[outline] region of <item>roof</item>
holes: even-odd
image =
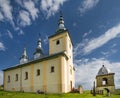
[[[43,61],[46,60],[57,57],[61,55],[65,56],[67,60],[68,58],[68,57],[65,51],[63,51],[61,52],[49,55],[36,59],[26,62],[28,63],[20,64],[16,65],[2,70],[4,71],[14,69],[19,67],[28,66],[26,65],[30,64]]]
[[[103,75],[111,73],[110,72],[109,68],[108,70],[104,65],[99,69],[98,74],[99,75]]]

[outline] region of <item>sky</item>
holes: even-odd
[[[120,31],[120,0],[0,0],[0,84],[3,84],[3,74],[2,69],[10,67],[19,64],[19,58],[21,57],[24,47],[26,47],[29,59],[33,59],[33,54],[37,46],[37,41],[39,37],[39,32],[41,35],[42,43],[42,47],[45,54],[48,54],[49,45],[48,38],[51,35],[55,34],[58,27],[58,22],[61,9],[63,16],[65,24],[65,27],[69,30],[73,44],[73,53],[74,59],[73,59],[75,70],[76,68],[75,75],[76,85],[82,85],[84,89],[92,89],[93,85],[93,81],[95,81],[95,78],[99,70],[103,64],[110,70],[115,73],[115,84],[116,88],[120,88]]]

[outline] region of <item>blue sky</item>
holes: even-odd
[[[19,59],[23,51],[23,48],[26,47],[29,59],[33,58],[33,54],[35,51],[37,44],[38,37],[39,33],[41,34],[42,44],[43,50],[45,54],[48,54],[48,46],[49,48],[48,39],[49,36],[54,34],[58,27],[59,11],[62,10],[63,15],[65,23],[65,27],[69,30],[73,43],[74,65],[76,69],[75,76],[76,81],[76,85],[81,84],[84,89],[91,89],[96,76],[99,70],[103,64],[113,72],[115,73],[115,82],[116,88],[120,88],[120,42],[120,4],[120,0],[64,0],[0,0],[0,70],[15,65],[19,63]],[[3,73],[4,72],[0,71],[0,85],[3,81]]]

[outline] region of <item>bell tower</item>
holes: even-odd
[[[72,62],[73,57],[72,50],[73,48],[71,38],[69,32],[65,27],[63,18],[62,13],[61,11],[60,13],[60,17],[58,23],[58,28],[54,35],[50,36],[49,39],[49,53],[50,55],[53,54],[61,52],[64,52],[65,51],[68,56],[71,60]]]
[[[97,76],[96,77],[96,89],[99,93],[99,91],[107,90],[107,92],[113,93],[115,91],[114,78],[114,73],[111,73],[109,69],[108,69],[103,65],[100,69]]]
[[[66,92],[68,92],[72,91],[73,88],[75,83],[74,76],[74,70],[75,72],[73,65],[73,46],[71,38],[69,32],[65,27],[63,17],[61,11],[60,13],[60,17],[58,23],[58,27],[54,35],[50,36],[49,39],[49,55],[54,55],[63,53],[65,54],[67,58],[66,59],[61,56],[61,58],[64,58],[60,61],[62,62],[60,66],[61,66],[62,70],[61,71],[62,81],[63,81],[65,82],[61,82],[65,85],[66,83],[66,86],[62,88],[66,88]],[[59,65],[59,62],[58,63]]]

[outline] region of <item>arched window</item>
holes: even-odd
[[[16,79],[14,80],[18,81],[18,74],[16,74]]]
[[[40,69],[37,69],[37,76],[41,75],[40,74]]]
[[[8,84],[10,81],[10,76],[8,76]]]
[[[28,72],[25,72],[25,80],[29,79],[28,78]]]
[[[54,66],[51,67],[51,72],[52,72],[56,71],[54,70]]]
[[[102,81],[102,85],[107,85],[108,83],[108,82],[107,78],[103,78]]]
[[[60,43],[60,41],[58,39],[56,42],[56,45],[59,45]]]

